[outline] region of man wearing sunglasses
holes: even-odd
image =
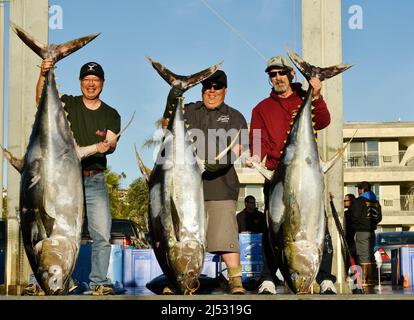
[[[265,71],[268,75],[272,89],[269,97],[261,101],[252,111],[249,140],[250,144],[251,157],[246,160],[246,165],[252,167],[254,162],[259,162],[267,155],[265,166],[270,170],[276,170],[290,130],[292,118],[299,108],[304,98],[306,93],[302,88],[302,83],[293,82],[295,73],[289,60],[283,56],[276,56],[269,59]],[[325,235],[325,244],[321,266],[316,280],[320,285],[320,294],[336,294],[334,283],[337,279],[331,274],[332,256],[332,244],[328,230]],[[276,288],[273,280],[277,280],[274,276],[277,270],[268,237],[263,237],[263,246],[265,263],[258,291],[259,294],[276,294]],[[328,126],[330,122],[330,114],[326,104],[321,95],[321,81],[317,78],[311,78],[309,84],[313,87],[312,104],[315,108],[313,112],[316,131]],[[264,185],[265,206],[267,212],[269,187],[267,180]],[[254,137],[254,132],[260,132],[260,139]],[[253,145],[260,144],[260,146]]]
[[[184,116],[193,135],[195,130],[202,134],[196,136],[197,155],[206,162],[204,172],[202,176],[204,193],[205,207],[208,216],[207,239],[207,251],[213,253],[220,254],[227,267],[229,282],[229,290],[231,294],[244,294],[245,290],[242,284],[242,273],[240,259],[240,250],[238,236],[238,226],[236,216],[237,203],[239,191],[239,181],[233,163],[239,156],[243,148],[248,149],[247,140],[244,146],[236,143],[223,159],[218,162],[212,160],[231,143],[240,129],[247,130],[247,122],[241,113],[224,102],[227,91],[227,76],[223,71],[219,70],[202,82],[202,100],[195,103],[186,104]],[[179,88],[172,87],[168,97],[166,110],[164,114],[163,127],[167,127],[177,97],[183,95]],[[219,134],[220,130],[229,134]]]

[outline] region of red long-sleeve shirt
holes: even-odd
[[[258,155],[262,160],[267,154],[266,167],[271,170],[275,170],[277,168],[283,148],[288,137],[288,132],[291,126],[292,117],[293,113],[297,111],[303,101],[302,99],[305,95],[305,91],[301,89],[301,83],[294,83],[292,86],[293,94],[286,98],[279,98],[273,89],[269,97],[263,100],[252,110],[252,114],[249,137],[251,155]],[[314,116],[313,120],[315,123],[315,129],[320,130],[328,126],[330,122],[330,114],[326,104],[322,97],[318,99],[314,100],[312,104],[315,108],[313,111]]]

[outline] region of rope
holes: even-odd
[[[200,281],[198,280],[197,279],[196,286],[193,288],[191,288],[186,285],[186,294],[191,295],[199,289],[200,285]]]
[[[202,3],[220,20],[233,32],[244,42],[252,49],[265,61],[268,59],[252,44],[234,27],[221,15],[212,7],[208,4],[207,0],[201,0]]]

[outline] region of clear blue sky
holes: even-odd
[[[90,0],[50,0],[49,5],[59,5],[63,11],[63,29],[50,30],[49,43],[59,43],[91,33],[102,32],[97,39],[79,51],[59,62],[56,72],[62,93],[80,94],[78,77],[80,65],[89,61],[98,61],[106,71],[106,81],[101,99],[118,110],[124,124],[136,109],[135,120],[119,141],[117,151],[109,157],[109,165],[114,172],[124,172],[127,176],[123,183],[124,188],[141,175],[136,164],[133,145],[141,147],[145,138],[152,136],[155,128],[154,123],[162,116],[169,87],[155,72],[145,58],[145,54],[160,62],[178,74],[190,74],[224,60],[223,69],[228,75],[229,88],[226,102],[241,111],[249,123],[252,108],[271,91],[264,71],[267,58],[283,53],[285,45],[301,54],[300,0],[132,0],[112,1]],[[412,78],[414,70],[413,30],[412,17],[414,10],[414,0],[342,0],[343,62],[356,64],[343,77],[344,121],[414,121]],[[353,4],[361,6],[363,22],[362,29],[351,29],[347,23],[352,16],[348,11]],[[200,100],[200,85],[185,93],[185,102]],[[153,150],[140,149],[146,166],[153,167]],[[227,24],[207,7],[205,1],[225,20]]]

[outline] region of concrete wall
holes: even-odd
[[[308,0],[302,2],[302,56],[304,60],[310,62],[311,64],[323,67],[330,66],[342,63],[341,7],[341,0]],[[323,82],[323,86],[322,93],[330,111],[331,115],[331,124],[325,129],[318,132],[319,147],[321,158],[325,161],[331,159],[342,145],[343,141],[342,131],[343,125],[342,94],[342,76],[340,75]],[[332,192],[335,196],[334,202],[339,214],[343,216],[343,166],[340,160],[335,165],[325,177],[325,187],[326,191]],[[332,214],[328,214],[328,218],[329,230],[331,231],[335,254],[332,271],[337,277],[337,281],[341,292],[348,289],[345,283],[344,267],[342,261],[339,235],[331,215]],[[326,199],[325,204],[328,208],[328,192],[325,193]]]
[[[8,148],[16,157],[20,158],[24,156],[29,137],[32,127],[36,110],[35,97],[35,88],[39,73],[40,58],[19,39],[10,29],[9,36],[9,80],[8,87],[9,91]],[[20,289],[27,281],[31,270],[28,264],[20,236],[19,226],[17,218],[19,203],[19,195],[20,175],[14,168],[8,166],[7,174],[8,178],[7,188],[8,192],[8,240],[6,270],[6,289],[9,294],[18,294]],[[39,41],[47,44],[48,34],[48,0],[12,0],[10,4],[10,20],[28,32]]]

